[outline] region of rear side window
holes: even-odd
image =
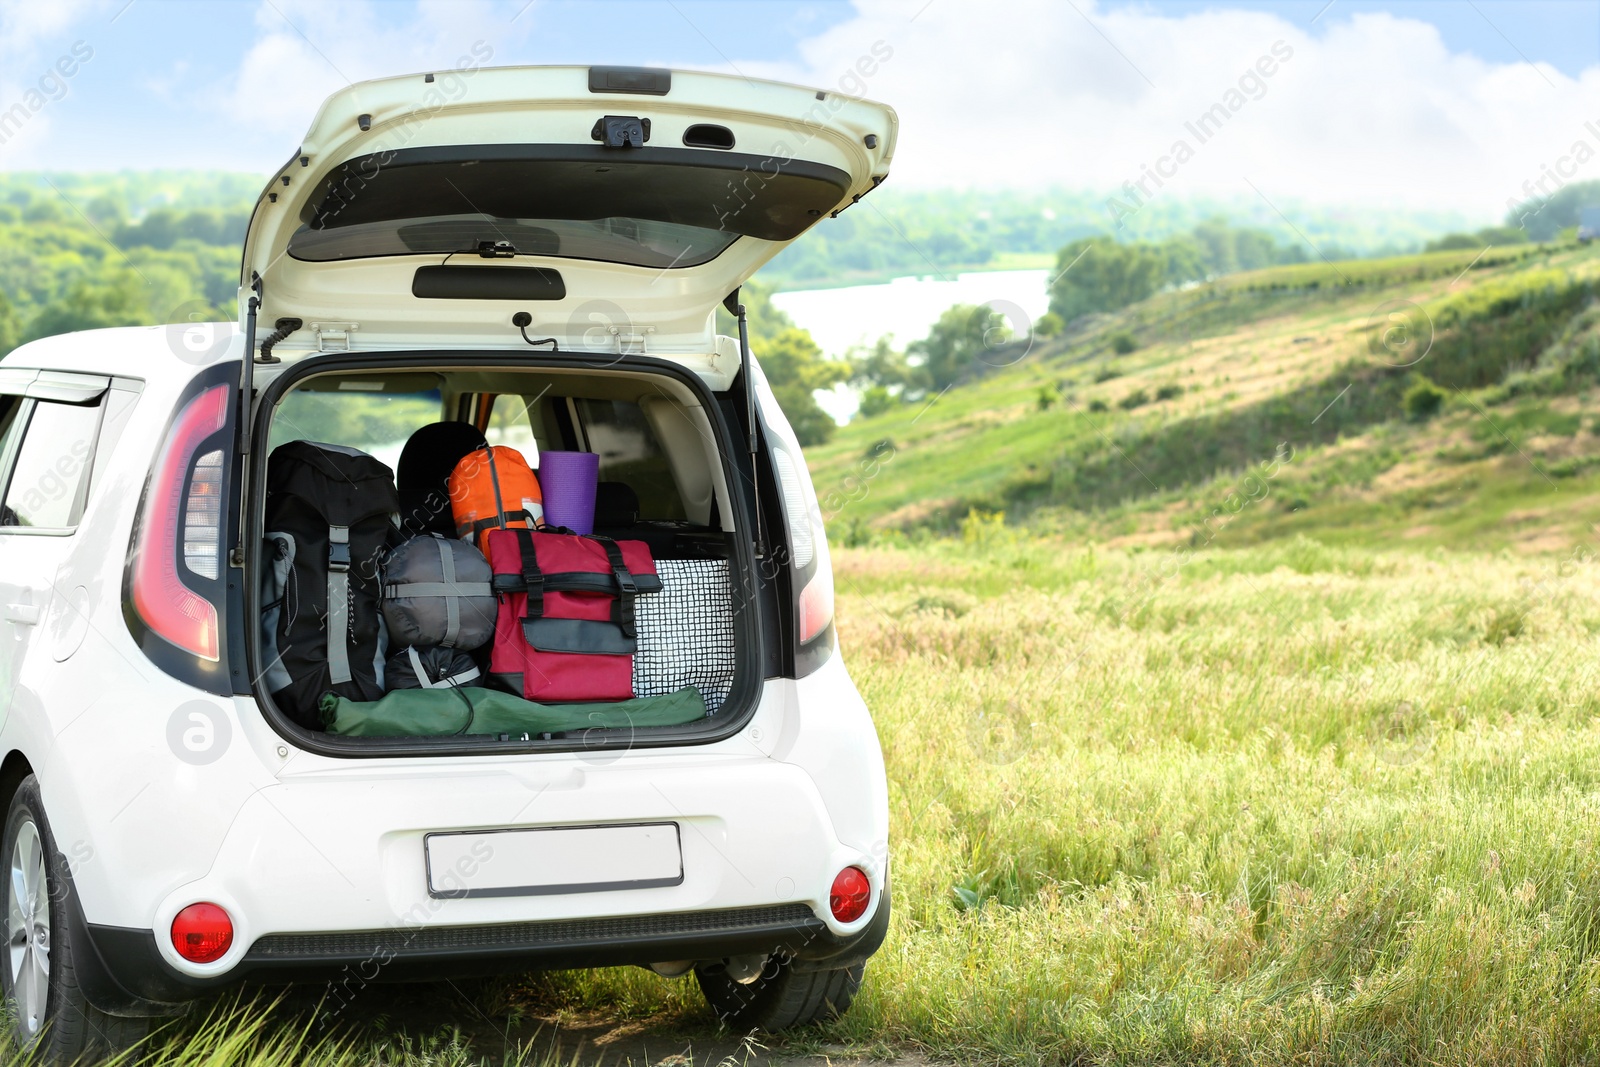
[[[621,482],[633,489],[639,500],[639,518],[655,520],[685,520],[686,512],[671,467],[659,441],[638,404],[626,401],[597,399],[575,399],[574,403],[589,450],[599,454],[599,481],[604,482]]]
[[[93,451],[102,411],[100,400],[90,404],[72,404],[41,400],[33,402],[32,411],[19,414],[16,421],[26,420],[6,489],[0,521],[6,525],[44,529],[68,529],[75,526],[82,515]]]

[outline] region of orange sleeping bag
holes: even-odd
[[[462,458],[449,476],[448,487],[457,535],[470,543],[476,543],[478,535],[489,529],[534,529],[543,524],[542,494],[538,479],[520,452],[508,446],[497,445],[474,450]]]

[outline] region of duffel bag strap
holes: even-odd
[[[461,524],[458,528],[458,533],[461,539],[471,542],[486,530],[506,528],[506,524],[515,521],[523,521],[531,528],[536,528],[538,524],[533,515],[524,508],[473,522]]]
[[[453,646],[459,634],[460,624],[460,609],[458,597],[446,593],[444,597],[447,616],[445,636],[442,645]],[[439,552],[441,576],[446,587],[455,585],[456,574],[453,556],[441,537],[436,543]]]
[[[437,682],[431,680],[415,647],[407,649],[411,666],[420,688],[426,689],[447,688],[457,688],[479,678],[481,671],[475,666],[458,674],[446,677]]]
[[[460,598],[495,596],[496,591],[492,583],[465,583],[457,581],[454,557],[442,537],[434,533],[439,540],[441,581],[388,584],[383,586],[382,595],[385,600],[431,597],[444,598],[448,622],[443,645],[453,646],[460,632]]]
[[[327,590],[327,660],[331,682],[335,684],[352,682],[352,676],[348,653],[349,607],[350,532],[348,526],[330,526]]]
[[[625,637],[636,638],[635,598],[638,592],[638,587],[626,565],[619,546],[610,538],[597,535],[588,535],[589,539],[599,543],[606,553],[612,568],[612,574],[618,590],[618,597],[616,619]]]
[[[531,530],[519,528],[510,531],[516,538],[520,552],[523,586],[527,596],[526,618],[534,618],[543,616],[543,602],[544,578],[538,566],[536,553]]]
[[[506,519],[497,468],[495,462],[493,452],[493,446],[486,444],[484,448],[489,468],[499,528],[506,529]]]

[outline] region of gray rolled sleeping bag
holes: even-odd
[[[490,565],[480,551],[468,543],[434,533],[410,539],[391,552],[383,570],[383,612],[392,647],[442,646],[470,651],[489,643],[493,637],[496,609]]]

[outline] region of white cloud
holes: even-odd
[[[532,29],[533,19],[527,15],[511,21],[524,4],[490,0],[419,0],[414,17],[397,23],[393,5],[364,0],[330,3],[325,0],[263,0],[254,17],[259,36],[241,61],[236,82],[218,93],[219,107],[250,113],[260,132],[282,136],[287,150],[308,127],[324,99],[350,82],[407,73],[453,68],[479,42],[486,42],[498,55]],[[489,64],[506,62],[495,57]]]
[[[25,167],[48,142],[51,123],[50,103],[70,91],[70,82],[59,77],[54,68],[57,61],[71,49],[49,47],[91,10],[104,9],[107,0],[0,0],[0,113],[9,113],[9,119],[0,125],[0,163],[7,167]]]
[[[1133,7],[1104,12],[1084,0],[1071,7],[1056,0],[991,0],[980,8],[950,0],[858,0],[856,16],[802,42],[797,63],[738,63],[744,73],[834,87],[876,40],[893,48],[893,57],[870,79],[866,94],[895,106],[903,121],[893,180],[917,185],[1053,184],[1104,189],[1134,179],[1184,139],[1194,152],[1159,195],[1250,192],[1245,177],[1268,196],[1457,207],[1498,216],[1508,198],[1584,137],[1600,149],[1600,137],[1583,126],[1600,120],[1600,63],[1574,78],[1546,65],[1493,63],[1448,49],[1431,23],[1379,13],[1340,18],[1332,11],[1315,32],[1273,13],[1222,9],[1178,16]],[[1205,144],[1184,127],[1239,86],[1239,79],[1279,43],[1292,54]],[[1600,178],[1599,160],[1582,175]]]

